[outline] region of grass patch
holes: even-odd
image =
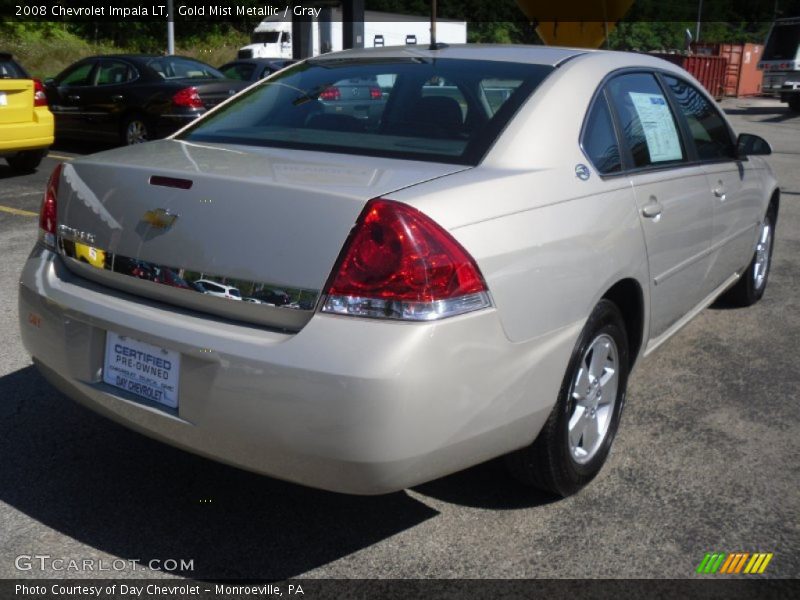
[[[92,43],[58,27],[0,29],[0,51],[10,51],[15,57],[33,77],[44,79],[55,76],[74,62],[87,57],[100,54],[136,53],[145,51],[151,53],[160,53],[157,46],[145,48],[123,47],[104,42]],[[248,43],[248,35],[232,31],[229,35],[215,35],[204,38],[176,41],[176,53],[195,58],[216,67],[235,58],[238,48]]]

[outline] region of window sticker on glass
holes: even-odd
[[[650,157],[652,163],[676,160],[682,159],[682,152],[678,133],[673,119],[665,98],[659,94],[628,92],[640,119],[645,135]]]

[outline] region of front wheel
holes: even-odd
[[[628,342],[623,319],[618,307],[608,300],[601,300],[592,312],[581,334],[565,374],[556,404],[542,430],[532,444],[507,456],[507,464],[512,474],[523,483],[563,496],[576,493],[592,480],[601,469],[608,455],[617,430],[625,398],[629,367]]]

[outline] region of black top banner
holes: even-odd
[[[632,21],[689,22],[770,22],[776,18],[800,16],[800,0],[672,0],[668,2],[653,0],[610,0],[559,2],[540,0],[495,0],[490,3],[483,0],[438,0],[438,18],[480,22],[508,22],[581,21],[585,22]],[[0,21],[41,21],[60,22],[93,21],[161,21],[202,20],[212,22],[225,22],[262,20],[269,17],[278,17],[287,19],[303,17],[319,18],[322,8],[340,8],[343,2],[334,0],[309,0],[290,2],[275,0],[174,0],[171,13],[167,0],[0,0]],[[366,11],[395,11],[404,4],[385,0],[365,0]],[[341,10],[327,12],[328,19],[341,20]],[[428,18],[429,14],[419,12],[407,16],[409,20]],[[628,5],[621,19],[618,15]],[[419,7],[420,2],[408,4]]]

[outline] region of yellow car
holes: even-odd
[[[13,171],[28,172],[36,169],[54,140],[54,118],[48,107],[44,89],[40,81],[31,78],[9,53],[0,52],[0,157],[5,158]]]

